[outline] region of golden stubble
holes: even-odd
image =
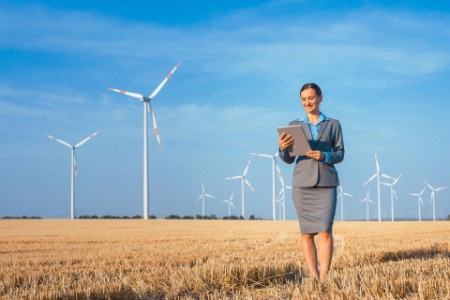
[[[309,278],[299,246],[298,222],[294,221],[169,220],[0,220],[0,299],[450,299],[450,257],[449,252],[450,222],[336,222],[334,228],[335,251],[330,274],[324,282],[318,283]]]

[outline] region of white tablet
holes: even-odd
[[[278,127],[277,130],[280,136],[284,132],[290,135],[294,138],[294,144],[287,149],[289,154],[291,157],[298,156],[302,156],[306,155],[306,152],[311,151],[311,149],[308,141],[302,127],[299,125],[292,125],[290,126]]]

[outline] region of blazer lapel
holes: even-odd
[[[313,140],[309,126],[309,125],[303,122],[302,121],[301,126],[308,140],[314,142],[314,140]]]
[[[316,141],[319,141],[321,137],[329,125],[329,120],[326,120],[322,122],[323,123],[319,125],[319,130],[318,135]]]

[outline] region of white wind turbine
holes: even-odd
[[[432,202],[433,214],[433,221],[435,221],[435,192],[440,191],[444,189],[446,189],[446,187],[434,188],[427,182],[425,180],[425,184],[431,189],[431,194],[430,201]]]
[[[341,221],[344,221],[343,214],[343,204],[344,196],[348,196],[353,197],[353,195],[343,192],[342,186],[340,184],[339,186],[339,190],[338,199],[340,200],[341,214]]]
[[[423,201],[422,196],[426,188],[425,186],[420,193],[409,193],[409,194],[417,197],[418,199],[418,218],[420,222],[421,220],[421,205],[423,205]]]
[[[392,183],[380,183],[387,186],[390,186],[391,194],[391,221],[394,221],[394,198],[397,199],[398,199],[397,194],[394,188],[394,185],[398,182],[402,175],[401,173],[397,178],[396,178],[389,176],[385,174],[382,174],[383,177],[387,178],[392,180]]]
[[[369,203],[375,204],[370,198],[370,194],[368,189],[367,192],[366,198],[365,198],[359,202],[366,202],[366,221],[369,221]]]
[[[363,184],[363,186],[365,186],[371,181],[376,178],[377,178],[377,182],[378,200],[378,220],[380,223],[381,219],[381,209],[380,190],[380,169],[376,153],[375,155],[376,167],[377,171],[370,179]]]
[[[278,152],[273,155],[264,154],[258,153],[248,153],[251,155],[267,158],[271,159],[272,161],[272,214],[273,220],[276,220],[276,212],[275,201],[276,203],[275,194],[275,173],[276,157],[279,155]]]
[[[204,218],[205,214],[205,204],[204,206],[205,198],[207,197],[211,198],[215,198],[215,197],[205,192],[205,190],[203,182],[201,184],[202,188],[202,192],[200,196],[197,201],[202,201],[202,215]]]
[[[281,188],[277,198],[277,202],[279,203],[279,218],[283,220],[285,220],[286,211],[285,206],[285,190],[291,188],[290,186],[286,186],[283,178],[282,173],[278,165],[279,164],[276,164],[277,172],[278,177],[281,184]],[[282,211],[282,218],[281,215],[281,206],[283,210]]]
[[[66,142],[49,135],[47,136],[51,139],[54,140],[59,143],[71,149],[71,202],[70,206],[71,208],[71,219],[75,219],[75,199],[74,182],[74,178],[77,174],[76,152],[76,149],[85,143],[90,139],[97,135],[99,131],[96,131],[96,132],[92,134],[77,144],[76,145],[72,145]]]
[[[245,212],[244,208],[245,206],[244,187],[244,183],[254,192],[255,192],[253,188],[245,177],[248,171],[251,160],[249,160],[246,166],[242,175],[234,176],[225,178],[225,180],[237,179],[241,179],[242,193],[242,216],[245,220]]]
[[[231,197],[225,200],[223,200],[221,201],[228,204],[228,217],[232,216],[231,215],[231,208],[235,209],[235,207],[233,203],[234,191],[231,196],[229,196]]]
[[[159,147],[163,147],[160,141],[159,132],[156,123],[155,116],[152,107],[151,103],[152,99],[156,96],[172,75],[178,67],[179,62],[164,79],[149,97],[144,96],[140,94],[125,91],[117,89],[109,88],[108,89],[118,93],[133,97],[138,99],[143,102],[144,106],[144,143],[143,147],[144,149],[143,160],[144,158],[143,167],[143,218],[148,219],[149,190],[148,169],[148,113],[150,113],[152,119],[155,132]]]

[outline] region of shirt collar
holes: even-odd
[[[309,125],[317,126],[319,124],[324,121],[328,121],[329,119],[326,115],[321,112],[320,111],[319,119],[317,123],[315,125],[311,123],[308,119],[306,114],[304,115],[303,122]]]

